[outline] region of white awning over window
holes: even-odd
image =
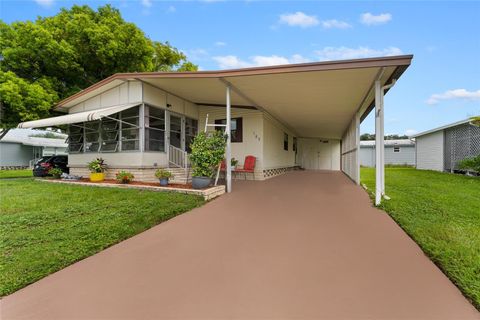
[[[32,128],[51,127],[61,125],[77,123],[98,120],[102,118],[122,111],[139,105],[141,103],[137,102],[136,103],[124,104],[105,108],[70,114],[66,115],[42,119],[33,121],[23,122],[18,125],[18,128]]]

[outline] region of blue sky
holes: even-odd
[[[69,7],[74,4],[87,4],[95,8],[108,2],[120,9],[125,20],[136,23],[152,40],[167,41],[183,51],[203,70],[301,62],[402,54],[414,54],[414,60],[411,66],[385,98],[385,133],[411,134],[480,114],[480,2],[415,1],[355,2],[286,1],[280,2],[254,1],[156,1],[152,0],[124,1],[66,1],[54,0],[10,1],[0,0],[0,18],[7,23],[18,20],[32,20],[39,16],[55,15],[61,7]],[[372,114],[362,124],[362,132],[374,132],[374,124]]]

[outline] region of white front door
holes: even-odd
[[[332,154],[331,145],[330,141],[326,140],[322,141],[320,141],[317,146],[318,146],[317,158],[318,160],[318,170],[332,170]]]
[[[315,139],[302,139],[299,143],[299,154],[301,161],[302,167],[308,170],[332,170],[332,145],[331,141],[327,140]]]

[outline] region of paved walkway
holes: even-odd
[[[2,319],[232,319],[480,319],[479,315],[458,290],[387,215],[371,206],[367,195],[340,173],[316,172],[293,172],[264,182],[234,182],[234,192],[158,226],[67,268],[1,300]]]

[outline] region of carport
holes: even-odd
[[[391,88],[410,64],[413,55],[387,57],[310,63],[217,71],[133,73],[116,74],[60,102],[57,106],[57,110],[64,111],[125,82],[134,81],[160,89],[168,94],[198,106],[214,106],[225,107],[226,130],[230,133],[231,123],[231,108],[235,107],[259,110],[293,132],[298,138],[313,139],[336,139],[340,141],[339,161],[341,170],[359,185],[359,134],[360,122],[375,108],[376,152],[376,203],[379,204],[384,193],[384,163],[383,146],[384,126],[383,97],[385,92]],[[20,128],[36,127],[59,123],[59,117],[21,123]],[[230,135],[227,140],[226,161],[227,168],[226,172],[227,192],[232,191],[230,166],[231,152]],[[140,122],[143,118],[144,100],[140,100]],[[66,122],[77,114],[69,114],[60,120]],[[98,115],[113,113],[106,108]],[[118,105],[116,110],[126,105]]]

